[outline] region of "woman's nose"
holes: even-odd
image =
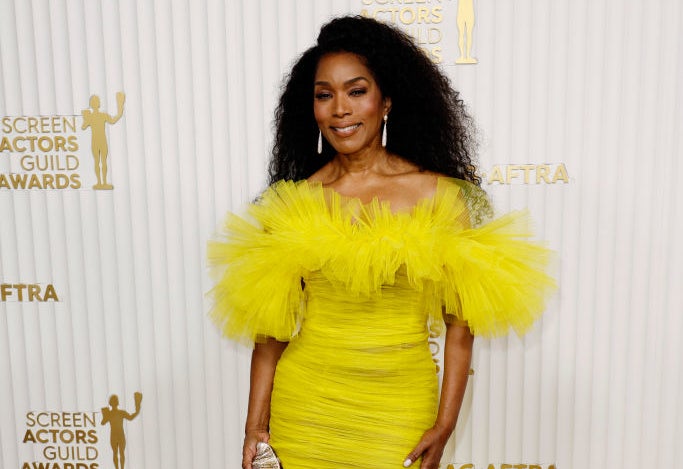
[[[335,117],[341,117],[347,115],[351,113],[351,109],[350,104],[346,96],[342,95],[337,95],[334,99],[333,110]]]

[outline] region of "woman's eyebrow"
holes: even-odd
[[[346,81],[344,83],[345,86],[349,86],[354,84],[359,81],[363,80],[365,81],[369,81],[366,77],[362,76],[358,76],[358,77],[353,78]],[[330,83],[326,81],[320,80],[313,83],[317,86],[330,86]]]

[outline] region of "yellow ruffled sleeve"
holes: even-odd
[[[484,190],[463,181],[441,178],[434,197],[422,200],[411,212],[393,213],[389,204],[376,201],[365,205],[354,199],[344,199],[333,191],[325,191],[322,185],[288,181],[278,182],[264,192],[258,202],[250,205],[247,218],[228,215],[222,234],[208,245],[208,260],[214,279],[212,317],[228,337],[251,342],[267,336],[286,342],[297,334],[303,316],[304,304],[303,281],[310,273],[318,271],[350,296],[380,296],[383,286],[395,284],[397,273],[404,272],[411,287],[422,294],[424,311],[428,311],[432,330],[437,331],[443,327],[442,311],[446,313],[446,320],[465,320],[474,334],[491,337],[505,334],[511,329],[523,334],[544,311],[546,298],[555,288],[554,280],[545,273],[551,252],[541,244],[531,241],[530,219],[526,212],[515,212],[486,223],[492,211]]]
[[[446,203],[448,208],[441,209],[451,222],[441,224],[437,235],[443,264],[443,276],[436,283],[436,293],[447,315],[466,321],[473,335],[492,337],[504,335],[512,328],[520,335],[526,332],[544,311],[547,299],[556,289],[555,280],[546,273],[552,252],[541,243],[532,241],[531,219],[527,212],[512,212],[494,220],[473,227],[486,216],[481,212],[490,210],[483,201],[483,190],[458,183],[459,189],[449,189],[450,194],[442,196],[440,204]]]
[[[220,235],[208,244],[207,253],[209,268],[216,285],[208,294],[214,300],[210,315],[228,337],[248,342],[261,340],[265,337],[272,337],[281,341],[289,341],[297,332],[300,324],[303,306],[302,278],[306,272],[316,264],[314,257],[305,253],[307,234],[317,229],[310,214],[321,211],[311,209],[310,204],[323,203],[325,198],[301,197],[300,191],[311,191],[306,185],[282,182],[272,186],[264,192],[259,200],[248,207],[248,219],[229,214]]]

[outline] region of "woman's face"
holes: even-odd
[[[345,155],[358,155],[381,148],[380,139],[380,130],[384,115],[389,111],[391,103],[390,97],[383,97],[381,92],[370,71],[355,54],[345,52],[326,54],[320,59],[315,76],[314,95],[314,116],[324,137],[338,153]]]

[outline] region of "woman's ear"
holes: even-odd
[[[386,95],[383,99],[384,103],[384,113],[385,115],[389,113],[391,109],[392,102],[391,97],[387,96]]]

